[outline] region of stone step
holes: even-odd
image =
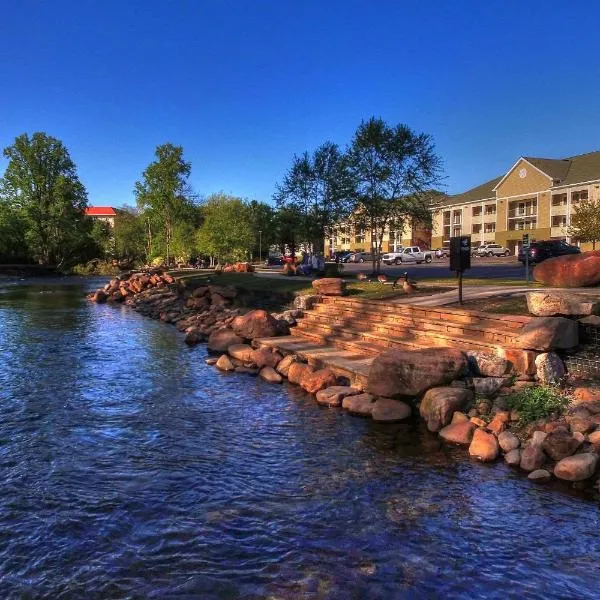
[[[454,337],[467,337],[471,340],[476,339],[491,343],[513,346],[519,334],[518,330],[485,326],[477,324],[457,323],[440,320],[415,318],[410,316],[394,315],[377,315],[373,313],[352,313],[345,310],[338,312],[333,312],[319,310],[306,313],[303,323],[331,324],[350,329],[354,329],[365,332],[376,333],[404,339],[412,339],[415,335],[422,336],[430,334],[450,335]]]
[[[510,329],[519,330],[533,317],[516,315],[506,315],[443,307],[431,307],[406,304],[397,304],[374,300],[360,300],[344,297],[323,297],[322,302],[315,307],[318,312],[331,312],[340,309],[358,314],[371,314],[385,317],[389,315],[431,320],[442,320],[446,322],[480,325],[486,327],[497,327],[503,330]]]

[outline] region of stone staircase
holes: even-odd
[[[293,336],[260,340],[263,344],[277,347],[286,352],[295,352],[318,367],[327,366],[340,375],[348,377],[354,384],[363,387],[373,358],[388,348],[408,350],[412,349],[438,347],[450,347],[465,350],[476,350],[492,354],[505,355],[507,350],[513,348],[521,329],[532,318],[524,316],[502,315],[442,307],[389,304],[384,301],[360,300],[344,297],[326,296],[298,322]]]

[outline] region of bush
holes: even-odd
[[[344,265],[340,263],[325,263],[324,270],[324,277],[339,277],[343,273]]]
[[[547,386],[531,386],[523,389],[507,398],[508,404],[510,408],[518,411],[520,416],[520,423],[524,425],[549,416],[553,414],[561,415],[569,404],[569,399],[560,393],[558,388]]]
[[[78,264],[73,267],[72,272],[74,275],[89,276],[110,276],[119,274],[119,267],[114,265],[109,261],[94,260],[84,264]]]

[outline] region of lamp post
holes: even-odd
[[[259,230],[259,263],[262,263],[262,230]]]

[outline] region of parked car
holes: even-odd
[[[360,263],[369,262],[373,260],[373,256],[371,253],[361,252],[356,252],[351,254],[345,262],[356,263]]]
[[[283,265],[283,260],[281,256],[268,256],[265,261],[264,264],[266,266],[278,266]]]
[[[395,264],[406,263],[414,263],[420,264],[424,262],[427,263],[431,263],[433,259],[433,253],[430,251],[424,251],[416,246],[404,248],[402,252],[398,255],[397,260],[394,260]]]
[[[475,250],[474,255],[477,256],[486,256],[490,257],[495,256],[509,256],[511,253],[511,251],[499,244],[493,244],[484,244],[480,246]]]
[[[336,262],[340,262],[343,263],[348,262],[348,260],[353,253],[349,251],[342,251],[335,254],[334,259]]]
[[[400,256],[405,248],[401,247],[395,251],[386,253],[382,255],[382,262],[387,265],[396,264],[400,264],[401,262]]]
[[[528,248],[521,247],[518,256],[519,261],[525,264],[527,253],[529,254],[529,262],[532,264],[538,263],[548,258],[570,254],[576,254],[581,252],[580,248],[569,244],[562,240],[549,240],[532,242]]]
[[[450,252],[449,248],[438,248],[433,251],[436,258],[440,259],[442,258],[446,258],[450,256]]]

